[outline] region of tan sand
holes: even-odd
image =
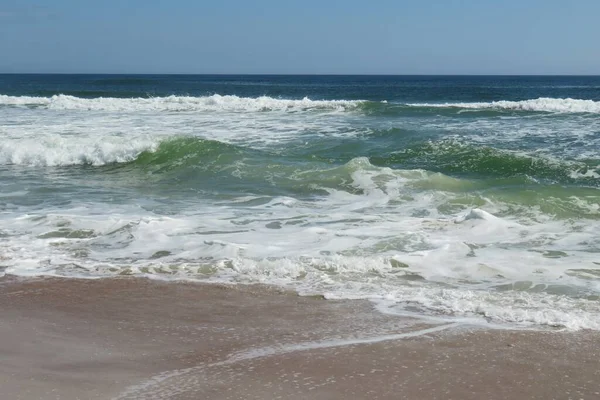
[[[447,323],[436,325],[374,312],[370,303],[362,301],[327,301],[317,298],[307,298],[259,286],[237,288],[187,283],[164,283],[135,278],[96,280],[34,279],[2,278],[0,284],[0,399],[423,399],[600,399],[600,334],[593,332],[566,333],[496,330],[468,327]]]

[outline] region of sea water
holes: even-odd
[[[271,284],[337,299],[371,299],[384,312],[478,321],[518,326],[600,330],[600,77],[268,76],[38,75],[0,75],[0,273],[27,276],[104,277],[129,275],[178,280]]]

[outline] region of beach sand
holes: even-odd
[[[0,280],[0,399],[430,399],[600,399],[600,334],[593,332],[544,332],[499,330],[445,323],[433,324],[421,320],[380,314],[367,301],[330,301],[315,297],[304,297],[263,286],[244,286],[236,287],[177,282],[168,283],[136,278],[91,280],[5,277]]]

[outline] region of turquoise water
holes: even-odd
[[[329,298],[369,298],[383,311],[531,326],[600,329],[600,77],[391,77],[355,76],[140,76],[94,75],[0,75],[0,271],[7,274],[94,277],[136,275],[158,278],[274,284]]]

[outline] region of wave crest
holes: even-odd
[[[0,106],[14,106],[37,107],[59,110],[117,111],[121,112],[134,111],[211,111],[248,112],[273,111],[293,112],[315,110],[342,111],[355,109],[365,102],[358,100],[312,100],[306,97],[298,100],[286,99],[280,99],[264,96],[255,98],[216,94],[209,96],[196,97],[188,96],[176,96],[140,98],[82,98],[63,94],[49,97],[12,96],[0,95]]]
[[[548,156],[498,149],[453,139],[446,140],[425,142],[399,150],[388,155],[372,158],[373,162],[378,165],[388,166],[417,167],[449,174],[472,175],[477,176],[510,177],[527,176],[534,179],[541,179],[553,182],[571,183],[575,181],[580,183],[585,182],[597,186],[600,168],[598,159],[582,161],[552,158]]]
[[[226,165],[236,159],[239,154],[251,152],[233,145],[218,141],[192,137],[171,137],[165,138],[139,137],[132,139],[121,137],[105,137],[101,140],[83,138],[79,140],[67,139],[53,135],[36,140],[22,140],[10,142],[0,143],[0,165],[12,165],[61,167],[82,165],[101,166],[112,164],[125,164],[145,168],[154,168],[161,171],[201,164],[213,164]]]
[[[98,166],[115,163],[133,162],[141,152],[148,151],[155,151],[159,141],[151,138],[133,138],[115,137],[98,139],[82,138],[82,140],[76,140],[55,135],[50,135],[43,138],[5,141],[0,144],[0,165],[51,166],[91,165]]]
[[[539,112],[574,113],[592,113],[596,114],[600,113],[600,102],[591,100],[587,100],[567,98],[540,98],[520,101],[506,101],[506,100],[490,102],[458,103],[417,103],[407,104],[408,106],[415,107],[444,108],[483,109],[509,110]]]

